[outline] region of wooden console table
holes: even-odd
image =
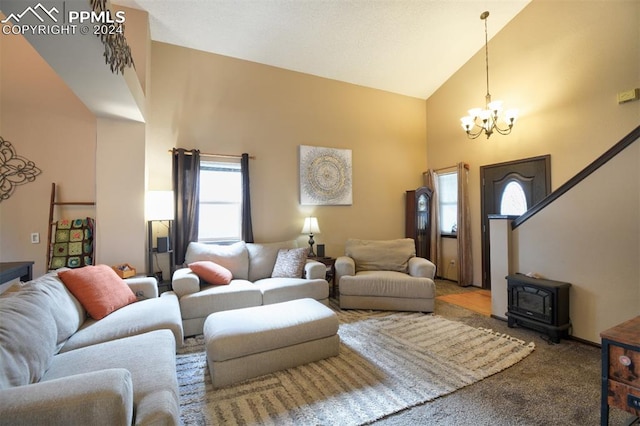
[[[27,261],[23,262],[0,262],[0,284],[3,284],[16,278],[20,278],[22,282],[30,281],[32,278],[32,269],[34,262],[32,261]]]
[[[609,407],[615,407],[626,411],[636,416],[640,416],[640,363],[640,316],[638,316],[601,333],[602,345],[602,380],[601,403],[601,425],[609,425]]]

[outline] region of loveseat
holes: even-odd
[[[292,258],[300,259],[300,254],[306,253],[306,249],[297,247],[296,240],[271,243],[247,243],[243,241],[228,245],[208,244],[193,242],[189,244],[185,257],[185,267],[178,269],[173,273],[172,288],[179,298],[185,336],[202,334],[203,326],[207,316],[215,312],[270,304],[305,298],[311,298],[328,305],[329,287],[326,277],[326,266],[318,261],[306,259],[306,255],[302,256],[302,265],[296,265]],[[227,272],[229,276],[219,281],[212,279],[208,281],[194,272],[194,264],[200,262],[211,263],[217,268]]]
[[[128,304],[108,314],[102,319],[88,318],[84,304],[79,301],[60,278],[57,272],[65,272],[64,267],[24,284],[16,284],[0,297],[0,425],[131,425],[179,425],[179,398],[175,362],[176,346],[182,346],[183,335],[177,295],[167,292],[159,297],[155,278],[134,278],[127,281],[130,291]],[[127,287],[120,279],[120,286]]]
[[[433,312],[435,305],[435,286],[434,279],[436,268],[434,264],[425,258],[416,257],[415,242],[410,238],[389,240],[374,240],[348,239],[345,244],[345,255],[337,258],[335,264],[335,278],[340,294],[340,307],[344,309],[365,309]]]

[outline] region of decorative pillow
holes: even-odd
[[[356,272],[365,271],[395,271],[408,273],[408,260],[416,255],[414,239],[409,238],[404,239],[386,240],[371,240],[349,239],[345,244],[345,254],[354,260]]]
[[[297,248],[295,249],[279,249],[273,271],[271,276],[275,278],[279,277],[282,278],[301,278],[303,273],[307,258],[307,248]]]
[[[38,382],[50,366],[55,352],[56,344],[56,325],[51,312],[50,301],[46,295],[27,283],[23,289],[10,297],[0,298],[0,389],[22,386]]]
[[[136,301],[136,296],[126,283],[120,278],[112,268],[106,265],[97,265],[62,271],[58,272],[58,275],[72,294],[77,298],[92,318],[98,320],[103,318],[116,310]]]
[[[230,283],[233,278],[232,273],[226,268],[211,261],[197,261],[188,265],[191,270],[200,278],[210,284],[217,285],[226,285]]]
[[[298,247],[295,240],[270,243],[247,243],[246,245],[249,256],[249,281],[254,282],[258,280],[271,277],[273,272],[277,256],[280,249],[293,249]]]
[[[249,262],[249,258],[245,242],[241,241],[230,245],[212,244],[208,244],[193,242],[189,243],[185,257],[185,263],[188,265],[194,262],[207,260],[214,262],[228,269],[236,279],[248,279]]]

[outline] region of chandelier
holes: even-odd
[[[492,101],[489,89],[488,41],[487,28],[487,19],[490,13],[486,11],[479,16],[484,21],[485,29],[485,53],[486,75],[486,82],[487,90],[485,100],[485,109],[475,108],[468,110],[469,115],[461,118],[461,124],[470,139],[475,139],[484,132],[488,138],[495,132],[504,135],[508,135],[511,131],[518,114],[518,109],[512,109],[506,110],[502,115],[502,101]]]

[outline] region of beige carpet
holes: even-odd
[[[186,346],[176,355],[181,404],[181,418],[184,425],[253,425],[264,424],[287,425],[361,425],[447,394],[494,374],[520,361],[534,350],[534,345],[488,330],[478,329],[437,316],[412,313],[349,311],[337,310],[340,321],[341,352],[339,356],[287,370],[274,373],[218,390],[212,390],[201,337],[187,339]]]

